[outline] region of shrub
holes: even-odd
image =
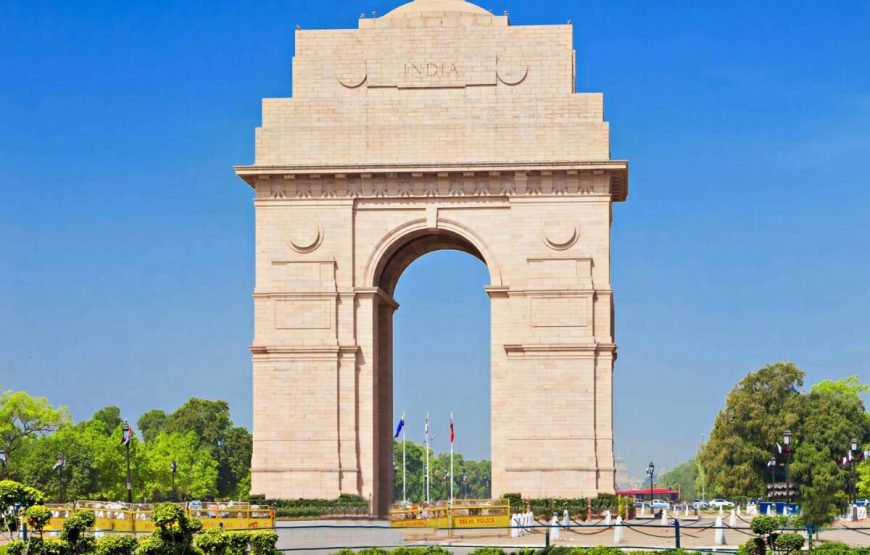
[[[52,516],[51,511],[43,505],[33,505],[35,506],[28,507],[25,512],[25,520],[29,528],[40,533],[40,537],[44,528],[50,521]]]
[[[852,549],[844,543],[836,542],[827,542],[823,543],[818,543],[814,544],[813,551],[814,552],[824,553],[826,555],[847,555],[851,553]]]
[[[357,555],[387,555],[387,551],[383,549],[377,548],[366,548],[368,549],[363,549],[357,552]]]
[[[284,500],[267,500],[262,496],[253,496],[248,499],[253,504],[269,505],[275,508],[276,516],[280,518],[310,518],[328,516],[366,515],[370,514],[370,506],[368,501],[360,496],[343,494],[336,499],[306,499]]]
[[[163,555],[168,551],[160,538],[154,536],[150,536],[139,540],[138,545],[137,555]]]
[[[211,529],[203,532],[195,537],[195,545],[203,551],[205,555],[223,555],[227,552],[228,543],[226,535],[222,529]]]
[[[100,538],[97,542],[96,551],[96,555],[134,555],[138,545],[137,539],[133,536],[117,534],[112,534]]]
[[[622,552],[618,548],[609,547],[597,546],[599,547],[594,547],[584,550],[584,555],[621,555]]]
[[[236,531],[231,532],[225,532],[226,544],[227,545],[226,552],[230,555],[244,555],[248,547],[250,539],[250,534],[246,532]]]
[[[498,548],[494,547],[486,547],[482,548],[478,548],[472,551],[469,555],[506,555],[503,549]]]
[[[799,551],[803,548],[805,541],[804,537],[802,535],[794,533],[782,533],[775,539],[775,544],[777,551],[789,554]]]
[[[766,555],[766,546],[764,540],[760,538],[752,538],[745,543],[739,546],[738,555]]]
[[[39,538],[31,538],[28,542],[17,540],[10,543],[6,546],[8,555],[66,555],[67,551],[67,546],[65,542],[58,540],[43,540]]]
[[[273,555],[278,539],[278,534],[273,531],[268,531],[267,530],[254,532],[249,534],[250,538],[250,550],[253,555]]]
[[[69,554],[82,554],[94,551],[95,547],[95,539],[91,536],[86,535],[87,531],[92,528],[95,522],[95,514],[90,511],[83,511],[72,515],[64,521],[63,528],[61,532],[61,539],[67,544]]]
[[[188,555],[202,552],[192,544],[194,535],[202,531],[202,523],[198,520],[188,518],[180,506],[169,503],[156,505],[152,511],[152,520],[157,527],[153,537],[159,540],[159,545],[149,545],[148,549],[155,550],[154,555]]]

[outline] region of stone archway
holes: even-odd
[[[373,405],[374,417],[380,431],[375,432],[372,441],[374,445],[379,478],[375,493],[380,507],[390,506],[393,487],[393,437],[391,433],[393,425],[393,336],[393,321],[398,305],[393,298],[396,286],[403,273],[413,262],[427,254],[441,250],[454,250],[470,254],[485,264],[492,274],[499,275],[495,262],[489,262],[470,239],[455,231],[436,227],[415,230],[403,233],[390,234],[388,242],[383,250],[378,252],[372,273],[373,277],[372,285],[379,293],[374,309],[376,313],[377,330],[373,348],[374,359],[378,361],[376,395]],[[468,230],[463,230],[466,234],[471,235]]]
[[[373,513],[384,514],[391,495],[392,316],[397,306],[391,295],[402,272],[417,257],[438,249],[458,249],[482,259],[490,270],[492,391],[492,492],[533,496],[589,496],[613,491],[612,371],[615,358],[610,262],[612,204],[627,198],[627,163],[611,160],[601,94],[575,94],[571,25],[522,28],[460,0],[417,0],[379,19],[361,19],[359,31],[297,31],[293,99],[265,99],[255,164],[236,171],[256,192],[256,286],[255,291],[253,492],[273,498],[332,497],[348,492],[372,498]]]

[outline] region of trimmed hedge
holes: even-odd
[[[621,508],[634,511],[634,503],[632,498],[622,497],[624,505],[620,508],[620,497],[613,495],[602,495],[597,498],[545,498],[523,499],[520,494],[509,493],[502,496],[510,503],[512,513],[525,513],[527,505],[535,515],[551,515],[555,512],[561,515],[566,509],[572,517],[579,520],[585,520],[590,506],[594,515],[600,515],[609,509],[615,516]]]
[[[268,505],[274,507],[277,518],[316,518],[328,516],[361,516],[370,514],[370,506],[368,500],[360,496],[344,494],[336,499],[305,499],[283,500],[268,500],[261,496],[254,496],[248,499],[251,504]]]
[[[189,555],[275,555],[278,536],[276,532],[270,530],[225,532],[219,529],[205,531],[195,536],[196,547],[186,551]],[[86,544],[94,547],[88,550],[80,552],[84,555],[166,555],[177,552],[178,545],[170,545],[157,536],[148,536],[140,538],[124,534],[111,534]],[[17,540],[3,546],[0,555],[70,555],[69,545],[65,540],[49,539],[44,540],[32,536],[28,542]],[[445,551],[440,555],[450,555]],[[92,536],[87,536],[90,540],[94,540]],[[431,555],[438,555],[432,551]]]

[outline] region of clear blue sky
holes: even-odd
[[[662,468],[691,456],[700,435],[706,433],[729,388],[747,372],[769,362],[790,358],[808,371],[808,382],[855,373],[870,381],[870,177],[870,2],[835,2],[498,0],[483,4],[498,14],[508,9],[515,24],[575,22],[579,91],[604,91],[614,156],[632,162],[629,202],[615,208],[613,267],[620,355],[615,375],[617,451],[637,475],[652,458]],[[0,386],[47,396],[81,419],[103,405],[118,404],[132,420],[149,407],[172,409],[192,395],[230,400],[237,423],[251,423],[249,343],[252,335],[253,215],[251,190],[233,175],[232,164],[251,162],[262,97],[289,96],[293,28],[355,27],[360,12],[384,14],[395,2],[318,0],[91,2],[4,0],[0,13]],[[457,410],[458,448],[474,457],[488,456],[489,405],[486,271],[478,261],[457,253],[442,253],[418,260],[398,285],[396,406],[415,412],[411,430],[419,436],[421,410],[432,410],[438,448],[444,448],[447,410]]]

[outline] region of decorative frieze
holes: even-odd
[[[545,170],[541,171],[475,171],[430,173],[412,172],[396,172],[349,174],[324,174],[246,175],[246,181],[256,189],[258,200],[369,198],[504,197],[523,196],[620,195],[619,183],[623,178],[612,171],[590,170]]]

